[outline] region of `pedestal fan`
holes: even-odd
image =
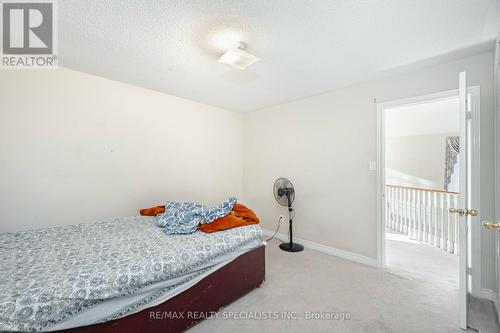
[[[273,188],[274,195],[276,200],[280,205],[288,207],[289,215],[289,242],[284,242],[279,246],[283,251],[292,252],[299,252],[304,249],[302,245],[293,242],[292,213],[293,211],[292,204],[295,198],[295,193],[294,188],[292,184],[288,179],[284,178],[280,178],[275,181]]]

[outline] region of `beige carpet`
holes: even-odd
[[[192,328],[189,332],[382,332],[462,332],[457,325],[457,272],[458,258],[430,246],[420,246],[409,243],[389,240],[387,245],[388,269],[382,270],[358,264],[329,255],[307,249],[303,252],[292,254],[278,250],[278,241],[273,240],[266,247],[266,280],[262,286],[222,310],[217,319],[213,318],[205,321]],[[304,319],[306,312],[327,313],[349,313],[351,318],[347,320],[323,319],[310,320]],[[263,316],[267,312],[281,316],[283,311],[287,317],[294,316],[298,319],[223,319],[223,317],[240,313],[244,316]],[[404,262],[411,264],[406,268]],[[435,279],[427,279],[432,275]]]

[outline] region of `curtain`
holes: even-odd
[[[451,137],[446,137],[446,148],[445,171],[444,188],[447,192],[450,186],[452,175],[454,171],[455,167],[458,162],[458,155],[460,151],[460,145],[459,136],[455,136]]]

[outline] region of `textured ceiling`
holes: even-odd
[[[66,67],[236,111],[248,111],[278,104],[331,90],[370,78],[392,69],[447,54],[492,40],[498,30],[500,0],[300,0],[246,1],[236,0],[174,1],[74,0],[62,0],[59,5],[60,65]],[[234,35],[248,44],[246,50],[263,59],[244,71],[237,71],[215,61],[224,52],[219,46],[222,37]]]

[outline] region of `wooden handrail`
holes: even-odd
[[[443,190],[433,189],[421,188],[415,187],[411,187],[396,185],[386,184],[386,187],[399,188],[407,189],[416,190],[427,192],[445,193],[453,195],[458,195],[461,193],[457,192],[451,192]]]

